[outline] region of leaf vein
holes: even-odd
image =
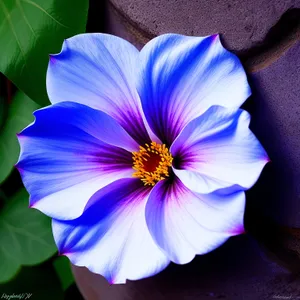
[[[35,39],[36,37],[36,35],[28,19],[25,14],[24,10],[21,4],[21,1],[20,0],[16,0],[16,3],[20,10],[21,14],[23,17],[25,21],[25,22],[28,26],[34,37]]]
[[[24,51],[22,47],[19,39],[16,33],[15,29],[11,20],[11,17],[3,1],[0,1],[1,4],[3,9],[4,14],[10,26],[12,32],[15,38],[21,52],[22,56],[23,59],[26,64],[26,60]]]
[[[35,7],[44,13],[50,18],[54,21],[61,26],[62,26],[66,28],[70,28],[69,27],[65,25],[60,22],[46,11],[46,10],[36,3],[30,0],[20,0],[31,5]]]

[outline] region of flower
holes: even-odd
[[[17,164],[25,186],[30,194],[30,207],[36,208],[52,218],[53,235],[60,253],[67,256],[73,264],[87,267],[90,271],[103,275],[110,283],[124,283],[128,279],[135,280],[153,275],[164,269],[171,261],[180,264],[188,263],[198,254],[204,254],[223,244],[229,237],[243,232],[243,217],[245,205],[245,191],[255,183],[268,159],[266,152],[249,128],[250,115],[238,107],[251,95],[245,73],[237,57],[222,47],[218,35],[203,37],[190,37],[174,34],[166,34],[153,39],[139,52],[135,47],[123,39],[105,34],[82,34],[66,40],[60,53],[51,55],[47,73],[47,89],[52,105],[34,112],[35,121],[18,135],[22,153]]]

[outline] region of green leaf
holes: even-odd
[[[0,96],[0,131],[1,129],[1,128],[4,122],[5,116],[5,102],[4,98]]]
[[[88,7],[88,0],[0,0],[0,43],[1,47],[0,66],[0,71],[4,73],[15,85],[32,99],[42,105],[47,105],[49,102],[46,91],[46,72],[49,58],[49,54],[60,52],[63,40],[76,34],[84,32],[86,24]]]
[[[18,92],[9,106],[8,111],[8,115],[5,123],[3,127],[0,132],[0,183],[3,182],[10,173],[18,159],[20,149],[16,134],[32,122],[34,118],[32,114],[36,109],[40,108],[38,105],[21,92]]]
[[[0,213],[0,282],[4,282],[8,280],[17,273],[21,265],[34,265],[40,263],[53,255],[57,251],[52,234],[51,227],[51,219],[41,213],[37,210],[28,208],[28,195],[25,189],[22,189],[14,195],[14,197],[8,201],[8,203]]]
[[[67,290],[70,285],[74,282],[74,278],[72,273],[69,259],[65,256],[59,256],[61,257],[57,257],[54,261],[53,264],[58,276],[60,279],[63,290]]]
[[[51,264],[45,264],[33,267],[23,267],[19,273],[14,279],[7,283],[0,285],[0,299],[4,299],[17,300],[21,299],[26,300],[63,300],[64,298],[63,291],[60,285],[59,279],[56,274]]]

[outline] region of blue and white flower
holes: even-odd
[[[51,55],[47,75],[47,89],[52,105],[34,112],[35,121],[18,135],[21,148],[20,158],[17,164],[25,186],[30,194],[30,206],[39,210],[52,218],[53,234],[60,253],[68,256],[73,264],[87,267],[90,271],[103,275],[110,283],[124,283],[128,279],[135,280],[151,276],[163,270],[171,261],[178,264],[188,263],[198,254],[206,254],[222,244],[230,237],[244,231],[243,220],[245,205],[245,191],[255,183],[268,159],[266,152],[249,128],[250,117],[247,112],[239,108],[251,93],[243,67],[236,56],[222,47],[218,35],[203,37],[190,37],[174,34],[162,35],[150,41],[140,52],[132,45],[123,39],[105,34],[82,34],[66,40],[60,53]]]

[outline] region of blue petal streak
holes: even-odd
[[[125,283],[126,279],[135,280],[151,276],[163,270],[169,263],[169,259],[165,256],[152,239],[147,227],[145,217],[145,207],[150,189],[144,186],[140,180],[131,178],[119,180],[102,189],[92,197],[85,212],[78,219],[70,221],[65,221],[53,220],[53,232],[56,243],[61,253],[69,257],[72,263],[78,266],[85,266],[91,271],[102,275],[111,283]]]
[[[51,217],[62,219],[73,219],[81,215],[87,202],[92,195],[101,188],[114,181],[121,178],[131,177],[133,172],[131,155],[130,151],[138,149],[138,145],[114,119],[102,112],[77,103],[66,102],[58,104],[34,112],[36,118],[35,122],[24,129],[18,137],[21,147],[21,152],[17,167],[21,174],[24,184],[30,195],[30,206],[38,209]]]
[[[177,161],[173,168],[175,173],[187,187],[196,192],[203,193],[209,193],[221,188],[237,185],[244,190],[248,189],[254,185],[260,175],[263,168],[269,159],[263,147],[254,135],[249,128],[250,116],[247,112],[240,109],[231,109],[218,106],[213,106],[202,115],[188,124],[179,135],[171,147],[170,151]]]
[[[166,34],[153,39],[140,52],[141,67],[137,82],[138,89],[141,99],[144,112],[151,129],[160,139],[169,146],[186,124],[203,113],[212,105],[221,105],[225,107],[238,107],[250,96],[250,90],[244,70],[238,58],[232,53],[223,48],[217,35],[205,37],[191,37],[175,34]]]

